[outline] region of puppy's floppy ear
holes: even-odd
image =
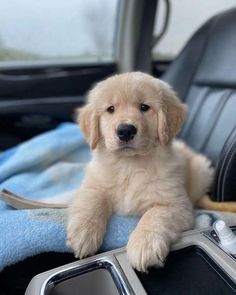
[[[187,106],[184,104],[182,104],[174,92],[166,82],[159,81],[161,89],[161,93],[162,99],[160,108],[158,111],[158,136],[161,144],[166,145],[171,142],[171,141],[180,130],[185,119],[187,111]]]
[[[99,126],[99,117],[93,104],[90,103],[79,109],[76,110],[77,116],[76,122],[80,124],[80,127],[85,136],[88,143],[91,149],[95,149],[98,143],[100,137]]]

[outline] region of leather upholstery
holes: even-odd
[[[196,150],[205,154],[211,159],[216,167],[216,172],[215,183],[212,192],[212,197],[218,201],[227,200],[236,200],[236,8],[219,14],[215,16],[205,23],[193,36],[162,78],[173,86],[180,98],[189,105],[189,113],[185,124],[179,136],[183,140]]]

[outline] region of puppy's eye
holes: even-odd
[[[140,107],[140,111],[143,112],[147,112],[150,108],[151,107],[145,104],[141,104]]]
[[[109,107],[105,110],[109,113],[114,113],[115,109],[114,106],[111,106]]]

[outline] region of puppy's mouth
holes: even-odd
[[[120,152],[122,153],[135,151],[139,148],[138,147],[135,141],[125,142],[120,141],[116,139],[114,141],[114,139],[111,141],[105,142],[105,147],[106,147],[108,151],[113,152]]]
[[[134,143],[129,142],[127,143],[120,142],[118,148],[118,150],[123,151],[128,151],[135,150],[136,148],[134,144]]]
[[[120,147],[119,150],[124,151],[135,150],[135,148],[133,147],[126,146],[128,147],[123,146],[125,147]]]

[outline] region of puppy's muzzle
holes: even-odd
[[[120,125],[119,125],[116,132],[118,137],[121,141],[127,142],[133,139],[137,132],[137,128],[133,125],[129,124],[122,124]]]

